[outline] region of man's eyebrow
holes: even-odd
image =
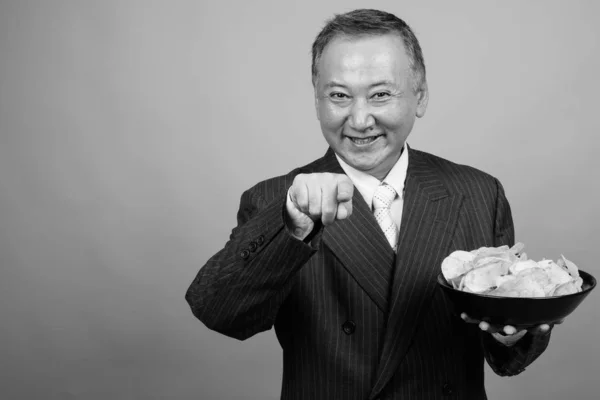
[[[369,85],[369,89],[377,86],[393,86],[397,85],[392,81],[388,80],[380,80],[382,81],[377,81]],[[325,89],[329,89],[335,87],[347,88],[347,86],[339,82],[333,81],[327,83],[324,87]]]
[[[345,88],[347,87],[343,84],[335,81],[332,81],[325,84],[324,88],[327,89],[329,89],[335,87],[340,87]]]
[[[382,81],[378,81],[370,85],[371,89],[372,87],[381,86],[395,86],[397,85],[393,82],[389,80],[380,80]]]

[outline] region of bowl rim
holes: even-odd
[[[578,297],[589,292],[595,288],[597,281],[595,277],[586,271],[579,269],[580,276],[584,282],[589,284],[589,286],[580,292],[572,293],[567,295],[540,297],[511,297],[490,295],[463,291],[456,289],[450,284],[449,284],[441,271],[438,275],[437,281],[439,285],[451,291],[470,295],[477,297],[491,299],[516,299],[523,300],[523,299],[540,301],[554,299],[560,299],[574,297]]]

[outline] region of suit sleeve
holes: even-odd
[[[291,236],[284,227],[283,215],[286,197],[285,193],[267,204],[254,188],[242,194],[238,216],[238,225],[233,230],[225,247],[212,257],[208,261],[200,270],[187,291],[185,297],[194,315],[205,324],[208,328],[237,339],[244,340],[259,332],[269,330],[273,325],[280,307],[289,293],[293,284],[295,275],[316,251],[314,247]],[[311,235],[313,245],[320,240],[320,235]]]
[[[485,357],[492,370],[499,376],[513,376],[521,373],[544,352],[548,345],[551,334],[551,330],[543,335],[534,335],[527,333],[518,341],[513,346],[508,347],[494,339],[492,335],[481,331],[483,348]],[[510,207],[505,195],[504,190],[500,182],[496,180],[497,189],[495,223],[495,246],[500,246],[504,245],[513,246],[515,241],[514,226]]]

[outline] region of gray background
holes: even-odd
[[[276,399],[280,390],[281,352],[272,330],[241,343],[207,330],[190,312],[183,295],[200,266],[225,243],[232,228],[241,192],[263,178],[282,174],[323,154],[326,146],[314,114],[309,68],[309,46],[328,16],[365,5],[394,12],[413,26],[424,48],[431,94],[427,116],[418,121],[409,140],[410,145],[484,170],[500,178],[512,203],[518,240],[525,242],[532,258],[557,258],[562,252],[584,269],[600,278],[598,220],[599,82],[599,3],[595,1],[314,1],[29,1],[0,2],[0,336],[0,398],[6,399]],[[563,325],[556,328],[548,351],[520,377],[500,378],[487,372],[489,399],[594,399],[600,370],[598,293],[593,293]]]

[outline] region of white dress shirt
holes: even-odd
[[[345,162],[336,154],[337,159],[345,173],[351,180],[372,211],[372,201],[374,192],[381,183],[384,182],[393,187],[398,195],[392,203],[391,208],[392,219],[396,225],[397,231],[399,232],[401,223],[404,199],[404,188],[408,167],[409,157],[406,143],[405,142],[401,156],[383,180],[383,182],[373,176],[352,167]]]

